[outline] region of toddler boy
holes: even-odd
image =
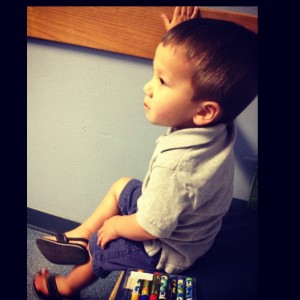
[[[151,124],[169,127],[167,134],[159,138],[143,182],[127,177],[122,178],[115,183],[93,214],[77,228],[64,234],[66,241],[57,241],[54,237],[42,238],[38,243],[42,252],[48,259],[58,263],[67,263],[65,258],[74,256],[74,262],[79,264],[66,276],[57,275],[53,276],[45,269],[35,276],[34,287],[37,293],[44,297],[50,293],[49,299],[56,299],[60,296],[76,295],[85,287],[99,277],[106,277],[111,271],[129,268],[140,268],[152,271],[161,270],[168,273],[178,273],[189,267],[210,249],[222,223],[222,218],[229,208],[231,202],[233,189],[233,147],[236,133],[234,120],[257,95],[257,34],[231,22],[191,17],[191,19],[179,24],[166,33],[157,47],[153,64],[153,77],[144,87],[145,96],[144,105],[147,118]],[[90,240],[75,242],[70,240],[79,236]],[[80,247],[78,253],[74,248]]]

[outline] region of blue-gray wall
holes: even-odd
[[[143,180],[158,136],[165,133],[165,128],[150,125],[146,120],[143,105],[143,85],[152,77],[152,62],[149,60],[67,45],[29,39],[27,49],[28,56],[27,61],[28,84],[27,107],[27,170],[28,207],[78,222],[82,222],[98,205],[112,183],[120,177],[128,175]],[[236,145],[236,173],[234,187],[234,197],[247,200],[249,196],[252,180],[257,164],[257,98],[238,118],[238,137]],[[237,11],[255,13],[255,7],[244,7]]]

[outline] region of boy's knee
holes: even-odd
[[[119,179],[113,184],[113,190],[115,195],[118,200],[121,193],[125,187],[128,183],[128,182],[132,180],[132,177],[123,177]]]

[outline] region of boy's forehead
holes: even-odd
[[[175,80],[180,80],[185,79],[191,80],[193,73],[193,64],[189,61],[187,59],[185,50],[183,46],[163,45],[161,42],[157,47],[155,57],[153,63],[154,70],[158,71],[163,73],[169,77]]]
[[[157,46],[154,59],[155,62],[161,61],[174,60],[185,61],[187,62],[186,53],[186,52],[183,46],[171,45],[164,45],[161,43]]]

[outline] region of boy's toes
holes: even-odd
[[[33,284],[35,290],[38,294],[42,293],[40,294],[48,295],[48,291],[46,281],[46,277],[49,276],[50,273],[49,272],[47,269],[43,268],[42,270],[35,275],[34,279]]]

